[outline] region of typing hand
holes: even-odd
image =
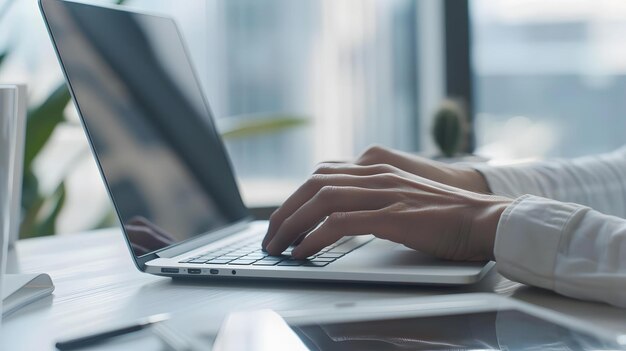
[[[436,181],[436,182],[479,193],[491,193],[485,179],[479,172],[471,168],[450,164],[444,163],[407,153],[378,146],[372,146],[359,156],[355,162],[357,165],[390,165],[394,167],[418,176]]]
[[[281,254],[290,244],[301,241],[291,254],[296,258],[307,258],[344,236],[372,234],[382,239],[390,240],[437,257],[454,260],[484,260],[493,259],[493,246],[498,219],[511,200],[505,198],[471,192],[433,181],[388,165],[375,165],[367,166],[337,163],[324,166],[319,170],[304,184],[271,216],[269,228],[262,245],[271,255]]]

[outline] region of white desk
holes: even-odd
[[[384,298],[403,298],[425,295],[471,292],[495,292],[559,311],[575,317],[582,318],[599,326],[626,333],[626,311],[601,304],[583,302],[561,297],[551,292],[525,286],[506,280],[493,271],[479,283],[462,288],[380,286],[361,285],[269,282],[247,282],[175,281],[138,272],[131,260],[121,234],[117,228],[74,235],[40,238],[18,242],[14,258],[10,264],[10,271],[49,273],[57,288],[52,296],[34,303],[5,320],[0,331],[0,350],[52,350],[55,340],[65,336],[74,335],[100,330],[114,324],[135,322],[138,318],[157,313],[203,311],[208,321],[219,322],[226,313],[233,310],[264,308],[283,310],[298,308],[314,308],[322,304]]]

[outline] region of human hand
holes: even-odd
[[[479,193],[490,193],[488,185],[483,175],[479,172],[469,167],[440,162],[408,153],[390,149],[380,146],[371,146],[355,160],[355,164],[362,165],[382,165],[387,164],[415,175],[436,181],[436,182]]]
[[[495,196],[475,193],[430,180],[388,165],[374,165],[368,166],[344,164],[328,164],[323,166],[304,184],[271,216],[269,228],[262,245],[271,255],[281,254],[289,245],[302,240],[291,254],[296,258],[306,258],[345,236],[372,234],[382,239],[390,240],[437,257],[454,260],[469,260],[476,261],[493,259],[493,247],[497,224],[502,213],[511,200]]]

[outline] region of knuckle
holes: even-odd
[[[293,220],[291,216],[285,219],[284,220],[281,225],[281,229],[283,227],[287,228],[291,228],[291,227]]]
[[[387,149],[383,147],[380,145],[375,144],[370,146],[361,154],[361,159],[368,160],[375,160],[379,159],[383,155],[387,153]]]
[[[302,189],[307,193],[314,194],[320,191],[328,182],[329,176],[321,174],[314,174],[303,184]]]
[[[386,181],[389,181],[394,182],[402,178],[398,175],[398,174],[390,172],[385,172],[387,173],[383,173],[382,176]]]
[[[392,173],[394,168],[387,164],[374,164],[373,166],[372,164],[373,170],[376,174],[381,174]]]
[[[384,153],[388,150],[382,146],[377,144],[372,144],[374,145],[371,145],[366,149],[365,154],[370,154],[375,155],[379,154]]]
[[[318,192],[317,196],[324,199],[331,197],[332,197],[337,190],[337,187],[328,185],[324,185],[326,186],[321,187],[320,191]]]
[[[348,215],[346,212],[333,212],[328,218],[329,224],[332,225],[337,225],[340,223],[341,223],[347,219]]]
[[[278,208],[277,210],[273,211],[270,216],[269,218],[270,222],[272,222],[277,221],[280,216],[280,214]]]
[[[329,173],[333,171],[335,167],[333,164],[329,163],[320,163],[316,168],[313,174],[315,175],[318,174],[324,174]]]
[[[329,176],[324,174],[313,174],[307,181],[308,186],[313,187],[319,187],[324,186],[322,185],[328,181]]]
[[[398,183],[398,175],[388,172],[382,172],[384,173],[379,173],[374,175],[372,178],[378,185],[382,185],[387,186]]]

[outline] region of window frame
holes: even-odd
[[[461,150],[468,153],[474,152],[475,146],[474,117],[474,104],[472,70],[471,39],[469,0],[444,0],[443,13],[445,64],[445,93],[447,97],[460,101],[464,106],[467,112],[470,126],[470,135],[466,150]]]

